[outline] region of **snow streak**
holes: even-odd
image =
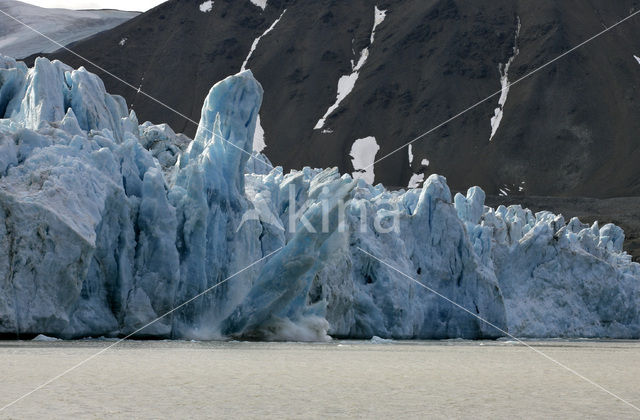
[[[285,13],[287,9],[285,9],[279,17],[272,24],[264,33],[255,39],[245,60],[242,65],[241,70],[242,71],[246,70],[246,67],[250,58],[251,58],[259,43],[262,38],[272,31],[282,18]]]
[[[262,152],[266,148],[265,137],[265,133],[261,123],[260,115],[258,117],[256,125],[256,130],[254,135],[253,150],[257,152]],[[241,71],[245,71],[249,60],[252,56],[258,45],[261,39],[274,29],[275,27],[282,18],[286,11],[286,8],[279,17],[272,24],[264,33],[255,39],[246,58],[241,67]],[[253,1],[251,2],[261,7],[257,2]],[[264,5],[266,8],[266,0],[264,0]]]
[[[378,9],[377,6],[374,6],[374,23],[370,39],[370,45],[361,51],[359,59],[356,64],[352,59],[352,73],[341,77],[338,82],[337,96],[335,102],[326,112],[323,117],[319,120],[313,130],[319,130],[323,129],[327,118],[338,108],[340,104],[352,91],[359,76],[359,72],[366,62],[369,55],[369,48],[373,44],[375,37],[375,32],[377,28],[384,20],[386,16],[386,11]]]
[[[491,141],[497,132],[502,120],[505,106],[510,88],[508,77],[508,72],[513,62],[519,53],[518,43],[520,34],[521,26],[519,15],[517,18],[517,27],[515,35],[515,40],[513,50],[513,54],[509,59],[506,64],[499,64],[499,71],[501,76],[500,81],[502,88],[502,92],[498,103],[498,107],[494,110],[494,115],[491,119],[491,127],[492,129],[489,141]]]

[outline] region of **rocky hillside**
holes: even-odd
[[[206,1],[172,0],[116,28],[74,45],[74,50],[196,121],[208,90],[215,82],[247,66],[266,89],[261,116],[268,158],[286,168],[338,166],[345,173],[363,167],[484,98],[637,10],[638,0],[541,1],[509,0],[357,0],[346,2],[331,0]],[[640,195],[640,117],[640,65],[633,55],[640,55],[640,15],[615,29],[413,144],[411,153],[406,148],[376,164],[370,176],[386,185],[406,187],[412,178],[416,186],[426,173],[442,173],[456,191],[478,184],[494,195],[580,196],[603,197]],[[168,121],[176,131],[194,134],[196,126],[65,51],[50,55],[76,67],[83,65],[103,76],[109,91],[123,95],[142,120]]]

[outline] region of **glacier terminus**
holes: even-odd
[[[101,79],[83,68],[77,69],[39,57],[33,67],[0,55],[0,334],[18,337],[41,334],[62,338],[125,336],[224,280],[223,284],[139,332],[136,337],[197,339],[326,340],[330,337],[415,339],[496,338],[504,334],[402,276],[399,271],[435,290],[493,324],[518,337],[579,337],[640,338],[640,267],[623,251],[624,231],[615,225],[589,225],[548,212],[533,213],[519,206],[491,208],[484,205],[485,193],[477,186],[453,197],[443,176],[431,175],[421,188],[395,191],[338,173],[336,168],[284,171],[253,150],[254,133],[264,91],[249,69],[215,84],[204,102],[199,128],[193,140],[175,132],[166,124],[140,123],[121,97],[108,94]]]

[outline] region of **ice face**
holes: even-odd
[[[638,337],[640,316],[637,295],[640,277],[640,265],[631,262],[631,257],[622,251],[623,231],[611,223],[599,228],[597,223],[592,226],[583,225],[576,217],[567,224],[562,216],[546,212],[533,213],[518,206],[491,208],[483,207],[484,193],[476,187],[469,190],[466,197],[458,194],[455,201],[459,216],[465,222],[476,253],[486,266],[494,270],[503,293],[510,332],[516,336],[537,337]]]
[[[107,94],[97,76],[40,58],[32,69],[4,56],[0,60],[0,333],[45,335],[55,337],[112,336],[130,333],[187,300],[224,281],[222,285],[140,332],[138,336],[210,339],[232,337],[278,340],[323,340],[331,336],[359,338],[494,338],[501,333],[403,276],[399,271],[453,300],[489,322],[516,335],[535,337],[640,337],[639,289],[640,269],[622,249],[625,234],[616,225],[589,226],[545,212],[534,214],[518,206],[493,208],[484,207],[484,192],[476,187],[452,200],[445,178],[432,174],[421,189],[389,191],[329,168],[284,172],[252,149],[263,90],[249,70],[216,83],[205,100],[198,132],[192,141],[166,125],[138,124],[135,113],[127,111],[121,98]]]

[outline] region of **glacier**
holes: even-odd
[[[484,193],[478,186],[453,197],[444,177],[431,174],[421,188],[395,191],[338,173],[337,168],[284,171],[252,148],[263,91],[249,69],[213,85],[203,105],[200,124],[193,141],[164,124],[140,123],[121,97],[108,94],[101,80],[83,68],[74,69],[60,62],[38,58],[32,67],[0,55],[0,334],[6,337],[44,336],[62,338],[127,336],[184,339],[326,340],[331,337],[396,339],[495,338],[504,335],[479,317],[518,337],[640,337],[640,267],[623,251],[624,231],[613,224],[588,226],[548,212],[533,213],[519,206],[491,208],[484,205]],[[473,317],[383,264],[387,263],[478,315]],[[136,331],[184,302],[209,289],[213,290],[139,331]]]

